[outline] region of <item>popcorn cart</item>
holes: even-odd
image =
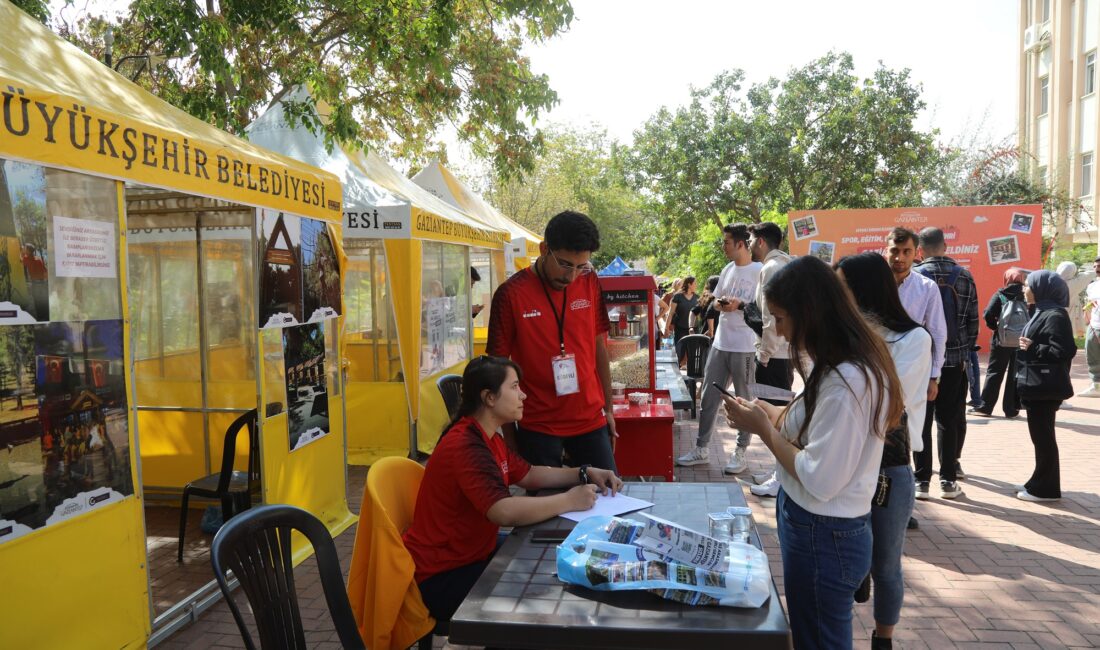
[[[607,341],[613,392],[613,409],[619,440],[614,454],[619,474],[623,476],[662,476],[668,481],[673,481],[673,452],[672,429],[674,414],[669,391],[656,389],[655,372],[655,317],[654,309],[656,285],[653,276],[603,276],[599,278],[604,302],[608,312],[610,327]]]
[[[653,276],[605,276],[599,278],[604,302],[608,312],[610,327],[607,344],[610,361],[612,381],[617,386],[622,383],[624,390],[636,389],[654,390],[655,384],[654,357],[655,353],[654,340],[655,325],[654,300],[656,286]]]

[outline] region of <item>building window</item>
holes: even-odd
[[[1051,4],[1051,0],[1042,0],[1042,22],[1046,22],[1050,20]]]
[[[1038,115],[1047,115],[1049,104],[1049,76],[1044,76],[1040,78],[1040,84],[1039,111]]]
[[[1038,166],[1037,170],[1038,178],[1039,182],[1042,187],[1046,187],[1048,183],[1047,174],[1047,168],[1044,164],[1043,166]]]
[[[1093,153],[1082,154],[1081,163],[1081,196],[1090,196],[1093,191],[1092,185],[1093,175]]]
[[[1090,94],[1095,91],[1096,81],[1095,77],[1096,67],[1096,58],[1097,52],[1094,50],[1086,55],[1085,64],[1084,94]]]

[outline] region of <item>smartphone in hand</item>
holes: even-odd
[[[716,382],[712,382],[712,386],[724,395],[725,395],[731,398],[736,398],[736,396],[730,392],[725,388],[724,388]]]

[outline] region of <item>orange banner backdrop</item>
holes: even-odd
[[[886,235],[895,227],[901,226],[917,232],[932,225],[944,231],[948,256],[970,271],[977,285],[979,300],[979,319],[993,293],[1003,286],[1003,272],[1014,265],[1031,271],[1040,268],[1042,251],[1042,209],[1040,205],[1016,205],[1012,206],[967,206],[957,207],[803,211],[789,213],[789,247],[792,255],[814,255],[831,264],[845,256],[867,251],[884,252]],[[978,343],[988,352],[991,332],[982,321]]]

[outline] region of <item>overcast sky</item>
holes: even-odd
[[[546,119],[573,124],[600,123],[623,143],[662,105],[673,107],[686,103],[690,86],[706,87],[721,70],[743,68],[751,82],[785,74],[832,50],[851,52],[859,75],[868,76],[881,59],[889,68],[911,68],[913,80],[922,84],[927,107],[920,126],[939,128],[947,141],[983,124],[987,137],[997,142],[1016,131],[1018,68],[1018,3],[1012,0],[925,0],[916,3],[891,0],[745,0],[719,2],[698,0],[572,0],[576,18],[567,34],[527,48],[535,72],[548,74],[553,88],[559,93],[560,103]]]

